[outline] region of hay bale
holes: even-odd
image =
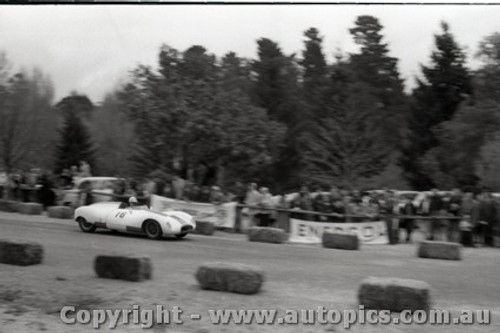
[[[264,281],[264,275],[261,269],[256,267],[237,263],[225,263],[216,262],[212,263],[206,263],[199,267],[195,276],[202,289],[210,290],[223,291],[244,294],[254,294],[259,291]]]
[[[73,219],[74,209],[68,206],[52,206],[47,208],[48,216],[48,217],[62,219]]]
[[[0,211],[7,212],[17,212],[19,203],[15,201],[5,200],[0,200]]]
[[[260,242],[280,244],[286,242],[288,238],[287,234],[284,230],[276,228],[266,227],[252,227],[248,229],[248,240],[251,242]]]
[[[445,242],[437,241],[422,241],[419,246],[417,256],[423,258],[445,259],[450,260],[461,260],[461,251],[462,245],[458,243]]]
[[[117,279],[138,282],[152,278],[152,265],[150,260],[148,257],[128,256],[114,256],[100,255],[95,258],[94,267],[98,276],[102,278]]]
[[[355,234],[335,233],[325,232],[322,237],[322,241],[323,247],[328,248],[340,249],[351,250],[359,250],[359,240],[357,235]]]
[[[366,309],[387,310],[398,312],[405,310],[412,310],[410,311],[422,310],[426,311],[430,309],[430,285],[423,281],[409,279],[370,277],[363,281],[359,290],[358,295],[360,305],[364,305]]]
[[[197,234],[208,235],[213,235],[214,231],[215,231],[215,227],[214,223],[206,221],[196,221],[196,227],[193,232],[193,233]]]
[[[42,245],[37,243],[31,242],[27,242],[15,240],[0,240],[0,263],[22,266],[25,266],[39,264],[43,261],[43,249]]]
[[[26,203],[19,203],[18,206],[18,212],[22,214],[29,215],[39,215],[43,213],[43,207],[41,204],[32,202],[28,202]]]

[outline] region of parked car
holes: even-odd
[[[84,177],[76,180],[72,189],[61,191],[59,203],[62,205],[77,207],[81,206],[85,204],[85,197],[83,194],[89,189],[92,193],[93,202],[101,202],[112,201],[114,200],[112,195],[115,187],[122,179],[114,177]]]

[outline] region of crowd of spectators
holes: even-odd
[[[368,191],[350,190],[333,186],[328,190],[318,190],[311,192],[307,186],[302,186],[298,193],[276,196],[272,196],[267,188],[263,187],[258,189],[257,184],[253,183],[248,186],[243,204],[261,209],[249,209],[248,214],[252,215],[255,225],[264,226],[274,225],[276,218],[275,209],[290,209],[290,217],[304,220],[326,222],[362,222],[384,220],[388,223],[388,229],[404,229],[406,236],[406,242],[411,241],[412,232],[419,227],[416,222],[424,217],[427,222],[426,227],[427,239],[434,239],[438,236],[448,240],[460,241],[465,245],[481,244],[487,246],[494,246],[494,236],[500,237],[500,197],[488,191],[483,191],[478,193],[466,192],[456,189],[449,191],[439,191],[435,189],[424,192],[388,190]]]
[[[439,191],[435,189],[425,192],[389,190],[391,189],[364,191],[334,186],[312,190],[304,184],[297,192],[285,194],[273,195],[267,187],[252,183],[246,185],[240,182],[235,183],[224,191],[218,186],[199,185],[177,176],[161,177],[152,176],[140,181],[133,179],[118,178],[113,184],[112,193],[117,199],[125,201],[132,196],[137,197],[142,203],[146,203],[150,195],[154,194],[185,201],[218,204],[234,201],[247,206],[243,212],[251,217],[253,225],[264,226],[272,226],[276,224],[278,210],[289,210],[291,218],[323,222],[363,222],[380,220],[390,216],[396,216],[397,229],[406,230],[406,240],[410,241],[413,230],[417,227],[416,221],[422,216],[429,218],[438,217],[433,223],[428,223],[428,238],[433,239],[435,235],[444,232],[449,240],[461,234],[463,243],[480,243],[491,247],[494,242],[494,235],[500,236],[500,196],[486,191],[477,193],[461,191],[457,189],[450,191]],[[44,173],[37,168],[25,173],[18,172],[11,175],[11,198],[21,201],[33,201],[32,192],[24,189],[36,189],[36,199],[46,207],[57,203],[56,189],[64,190],[72,188],[77,179],[92,176],[90,166],[82,160],[79,165],[63,170],[60,175]],[[93,202],[90,189],[81,193],[88,194],[83,204],[89,204]],[[395,227],[388,224],[389,229]]]

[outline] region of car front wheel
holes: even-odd
[[[96,226],[95,225],[91,223],[86,221],[83,217],[79,217],[77,220],[78,223],[80,228],[83,232],[90,233],[94,232],[96,230]]]
[[[151,220],[146,220],[144,226],[144,230],[148,238],[153,239],[160,239],[162,235],[162,231],[161,227],[157,221]]]

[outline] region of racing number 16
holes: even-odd
[[[114,216],[116,217],[123,218],[126,214],[126,212],[119,212]]]

